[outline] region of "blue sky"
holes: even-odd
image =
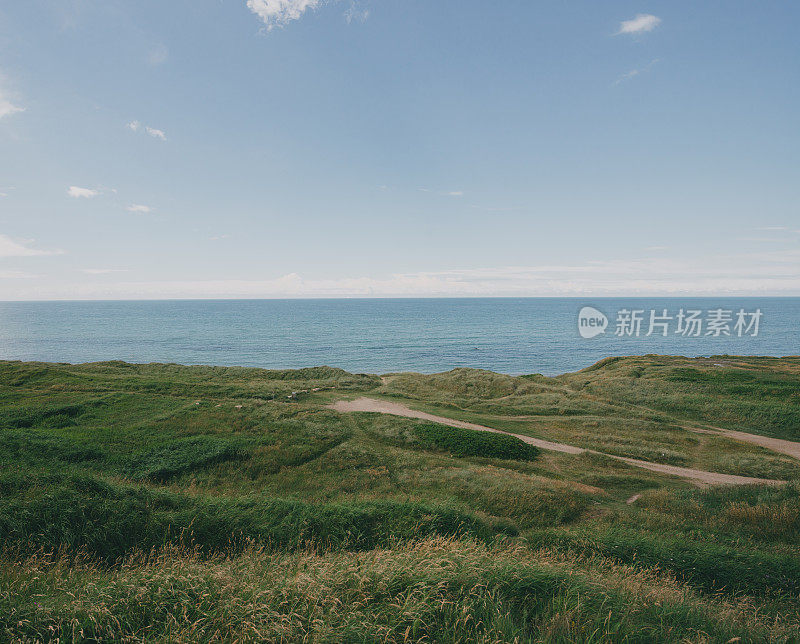
[[[800,295],[800,47],[797,35],[800,6],[794,3],[710,2],[586,2],[367,0],[30,0],[0,4],[0,300],[204,297],[508,295]]]

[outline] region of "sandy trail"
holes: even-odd
[[[779,453],[800,459],[800,443],[783,439],[779,439],[716,427],[707,426],[709,428],[687,427],[691,431],[721,435],[738,441],[750,443],[770,450]]]
[[[340,400],[329,406],[338,412],[373,412],[420,419],[455,427],[512,435],[527,443],[542,449],[572,454],[580,454],[584,452],[603,453],[574,446],[507,432],[476,424],[435,415],[412,409],[400,403],[362,397],[351,401]],[[732,485],[755,484],[780,485],[783,481],[717,473],[650,462],[626,457],[602,454],[607,456],[647,470],[688,479],[701,486],[712,485]],[[745,436],[783,443],[790,442],[745,434]],[[767,448],[767,443],[757,443]]]

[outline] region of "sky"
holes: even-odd
[[[800,295],[800,3],[695,1],[359,0],[0,0],[0,300],[312,297]]]

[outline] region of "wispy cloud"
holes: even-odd
[[[369,9],[358,5],[354,0],[345,13],[345,18],[348,24],[355,22],[365,23],[370,14]]]
[[[617,78],[613,85],[617,85],[649,71],[653,66],[661,60],[657,58],[652,60],[647,64],[640,68],[636,68],[629,71],[623,74]]]
[[[99,268],[87,268],[83,269],[80,269],[80,272],[91,275],[99,275],[115,273],[128,272],[128,269],[121,269]]]
[[[0,90],[0,119],[13,114],[25,111],[25,108],[18,106],[11,102],[11,100],[2,93],[2,90]]]
[[[37,293],[37,298],[156,298],[312,297],[377,296],[409,297],[420,296],[609,296],[773,295],[800,295],[800,249],[785,251],[691,257],[650,257],[621,260],[593,260],[570,263],[452,270],[392,274],[387,276],[362,276],[335,278],[306,276],[292,272],[276,278],[252,279],[133,281],[70,284],[59,291]],[[20,290],[20,299],[31,299],[28,291]]]
[[[131,204],[126,208],[129,212],[138,213],[148,213],[152,212],[152,208],[146,205],[138,204]]]
[[[25,111],[25,108],[17,104],[17,99],[7,90],[3,86],[3,79],[0,75],[0,119],[4,118],[11,115]]]
[[[92,198],[100,194],[101,194],[99,190],[75,186],[71,186],[66,190],[69,197],[76,198]]]
[[[56,250],[46,250],[33,248],[29,245],[35,240],[16,240],[6,235],[0,234],[0,257],[23,257],[40,256],[62,254],[64,251]]]
[[[319,0],[247,0],[247,7],[262,20],[268,30],[272,30],[273,28],[283,26],[291,21],[299,19],[307,10],[315,8],[319,4]]]
[[[621,22],[618,30],[615,35],[626,34],[639,34],[652,31],[662,22],[659,17],[649,14],[637,14],[634,18]]]
[[[151,48],[148,54],[147,60],[150,65],[156,66],[163,64],[168,58],[169,53],[167,47],[163,44],[158,44]]]
[[[440,196],[460,197],[464,196],[464,192],[460,190],[444,191],[439,191],[427,188],[420,187],[417,191],[428,193],[434,193]]]
[[[126,123],[126,127],[135,132],[143,131],[152,137],[157,138],[163,141],[166,141],[166,136],[164,131],[144,124],[137,120]]]
[[[151,136],[166,141],[166,136],[163,130],[153,128],[149,126],[145,126],[145,131]]]
[[[14,270],[5,270],[0,272],[0,279],[30,279],[34,278],[39,277],[38,275],[22,271]]]

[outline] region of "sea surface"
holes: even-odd
[[[511,374],[538,373],[553,375],[582,369],[607,356],[654,354],[697,356],[724,354],[784,356],[800,354],[800,298],[580,298],[511,298],[120,301],[0,303],[0,359],[72,362],[119,360],[139,363],[156,362],[289,368],[328,365],[363,373],[384,373],[400,371],[439,372],[458,367],[482,368]],[[730,311],[729,335],[707,335],[706,323],[699,336],[688,337],[676,332],[679,309],[700,311],[705,323],[716,310]],[[578,333],[578,313],[588,305],[607,315],[608,325],[604,332],[588,340]],[[643,311],[639,335],[616,335],[619,311]],[[757,336],[752,328],[740,336],[735,326],[740,309],[747,314],[761,311]],[[667,336],[659,325],[648,335],[651,311],[660,317],[667,309]]]

